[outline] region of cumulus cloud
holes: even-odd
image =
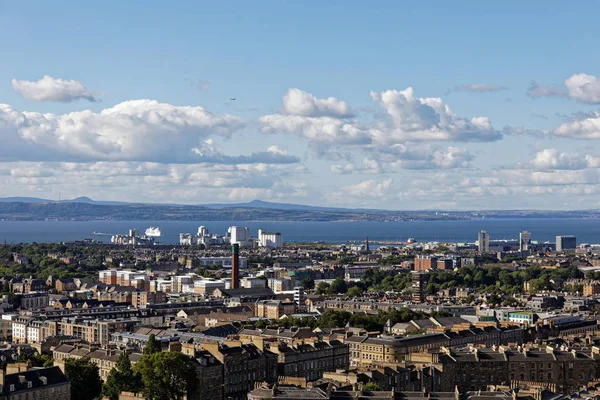
[[[380,92],[371,92],[371,97],[380,103],[381,107],[391,116],[393,129],[374,129],[374,136],[380,141],[387,142],[410,141],[444,141],[487,142],[502,139],[502,134],[493,128],[487,117],[476,117],[469,119],[456,116],[441,98],[416,98],[411,87],[401,91],[391,90]]]
[[[387,164],[392,169],[410,169],[414,170],[435,169],[445,169],[468,168],[475,157],[467,149],[451,146],[445,149],[417,143],[408,143],[406,144],[398,144],[386,147],[381,147],[376,149],[377,154],[380,161]]]
[[[300,133],[311,141],[324,143],[349,145],[364,144],[370,143],[372,139],[368,131],[357,123],[331,117],[310,117],[291,115],[273,114],[260,117],[259,121],[263,132],[268,133]]]
[[[331,165],[330,169],[334,174],[343,175],[351,174],[355,172],[359,173],[370,174],[379,174],[384,172],[382,165],[378,160],[368,158],[364,158],[361,164],[348,163],[344,164],[335,164]]]
[[[32,81],[12,79],[11,82],[13,89],[29,100],[40,101],[63,102],[65,103],[83,99],[92,102],[98,101],[95,95],[86,88],[81,82],[74,80],[64,80],[46,75],[38,81]]]
[[[582,73],[574,74],[565,81],[565,86],[567,89],[569,97],[580,102],[594,104],[600,103],[600,79],[594,76]]]
[[[595,168],[600,167],[600,158],[590,155],[576,153],[560,152],[556,149],[545,149],[536,153],[535,158],[528,164],[531,168],[546,170],[546,169],[565,170],[576,170],[588,168]]]
[[[283,97],[283,110],[285,114],[292,115],[310,117],[321,117],[325,116],[345,118],[352,117],[354,114],[351,108],[348,104],[333,97],[329,97],[324,99],[319,99],[311,94],[296,88],[290,88]]]
[[[494,129],[487,117],[476,117],[469,119],[456,116],[440,98],[415,98],[412,87],[402,91],[391,90],[380,92],[371,92],[371,96],[387,112],[384,118],[364,123],[345,117],[346,112],[331,113],[324,117],[323,112],[317,111],[313,101],[297,102],[309,105],[305,107],[290,107],[286,105],[290,92],[284,96],[284,112],[260,117],[259,123],[263,132],[270,133],[297,133],[308,139],[311,147],[319,155],[325,154],[328,147],[335,145],[349,146],[354,145],[364,145],[385,146],[412,141],[442,141],[487,142],[502,139],[502,133]],[[298,90],[300,98],[314,98],[310,95]],[[339,110],[346,110],[346,107],[338,107]],[[292,93],[297,93],[295,88]]]
[[[578,73],[571,76],[565,80],[563,86],[551,85],[541,85],[534,81],[532,81],[527,93],[528,96],[533,98],[546,97],[566,97],[582,103],[595,104],[600,104],[600,79],[592,75],[582,73]]]
[[[493,84],[475,83],[468,84],[458,85],[453,88],[448,90],[445,94],[447,95],[456,92],[484,93],[491,92],[495,92],[509,89],[505,86]]]
[[[233,115],[225,114],[214,114],[201,107],[191,106],[176,106],[151,100],[134,100],[124,102],[98,112],[87,110],[58,115],[33,112],[21,112],[8,105],[0,104],[0,145],[0,158],[5,159],[18,156],[28,160],[114,161],[147,161],[185,163],[201,162],[199,154],[193,150],[201,145],[203,140],[215,135],[229,137],[244,126],[243,121]]]
[[[577,139],[600,139],[600,113],[594,113],[593,117],[584,118],[584,119],[565,122],[561,124],[550,132],[552,135]]]

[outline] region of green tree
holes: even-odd
[[[304,278],[301,282],[302,287],[307,290],[311,290],[314,289],[315,285],[314,279],[310,277]]]
[[[322,281],[318,283],[316,289],[317,294],[324,294],[329,293],[330,287],[330,285],[326,282]]]
[[[196,369],[190,357],[178,352],[158,352],[160,353],[145,354],[135,366],[134,370],[141,375],[143,384],[143,393],[145,398],[149,400],[180,400],[187,396],[188,398],[192,397],[197,388]]]
[[[124,352],[119,357],[116,364],[116,368],[112,368],[108,375],[105,383],[102,388],[103,395],[113,400],[118,400],[119,394],[124,391],[137,393],[142,391],[143,387],[141,376],[133,371],[128,354]]]
[[[89,358],[81,358],[79,359],[69,358],[65,360],[65,373],[71,383],[71,400],[85,400],[94,399],[101,395],[102,389],[102,382],[100,378],[98,366],[91,362]]]
[[[260,320],[255,323],[255,328],[258,329],[265,329],[268,325],[268,321],[264,320]]]
[[[363,292],[364,292],[362,288],[358,286],[354,286],[350,288],[349,288],[347,292],[346,293],[347,296],[354,297],[358,297],[362,296]]]
[[[348,289],[347,285],[344,279],[342,278],[337,278],[332,281],[332,282],[330,286],[330,292],[334,294],[342,293],[346,293]]]
[[[346,311],[334,310],[326,310],[319,319],[317,323],[318,327],[324,328],[328,328],[343,327],[349,322],[352,316],[352,313]]]
[[[162,351],[161,345],[159,341],[156,338],[154,334],[151,334],[146,345],[143,350],[143,355],[157,353]]]
[[[368,382],[363,386],[363,390],[366,391],[379,391],[381,390],[377,383],[373,382]]]

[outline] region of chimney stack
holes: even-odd
[[[231,288],[234,289],[239,288],[239,279],[240,281],[239,272],[239,244],[235,243],[232,246],[232,277]]]

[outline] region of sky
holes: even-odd
[[[100,2],[0,0],[0,35],[4,38],[0,60],[0,196],[29,196],[53,199],[87,196],[97,200],[190,204],[243,202],[257,200],[329,206],[375,208],[396,210],[571,209],[600,209],[600,52],[596,43],[600,3],[589,2],[577,7],[558,1],[281,1],[105,1]]]

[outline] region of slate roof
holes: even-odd
[[[28,371],[10,374],[5,375],[4,386],[2,386],[2,393],[9,393],[13,394],[21,391],[25,391],[46,386],[58,385],[69,383],[66,377],[62,372],[59,367],[55,366],[47,368],[34,368]],[[31,382],[32,387],[28,389],[28,382]],[[11,385],[14,385],[14,391],[10,391]]]

